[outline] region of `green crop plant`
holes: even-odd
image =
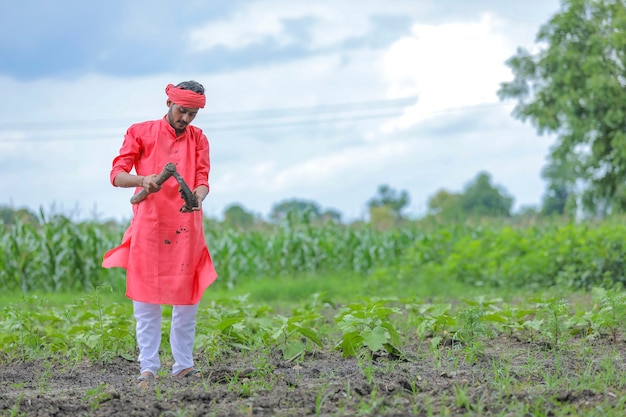
[[[454,401],[457,406],[463,409],[467,410],[471,410],[472,406],[471,403],[471,399],[468,393],[468,386],[463,384],[453,384]]]
[[[618,331],[623,327],[626,316],[626,293],[618,289],[613,288],[609,290],[595,286],[592,290],[593,300],[598,304],[598,311],[595,317],[595,322],[599,328],[608,330],[614,343],[617,343]]]
[[[102,300],[99,291],[78,300],[74,306],[67,314],[69,325],[66,330],[66,334],[75,340],[72,344],[78,348],[82,347],[87,355],[93,360],[108,362],[116,355],[121,354],[134,350],[135,343],[134,332],[134,324],[130,304],[109,303],[105,305]]]
[[[407,308],[413,311],[415,327],[418,335],[422,338],[431,338],[431,348],[437,348],[442,340],[450,335],[450,330],[456,325],[457,321],[455,317],[451,314],[452,305],[449,303],[434,303],[436,304],[427,303],[421,304],[407,305]]]
[[[6,415],[10,417],[16,417],[25,416],[25,413],[20,411],[21,404],[24,398],[25,394],[21,392],[17,397],[14,405],[9,409]]]
[[[501,329],[504,331],[510,336],[517,332],[523,331],[525,327],[525,323],[534,315],[538,312],[537,308],[521,307],[512,305],[508,303],[502,303],[501,305],[495,304],[490,304],[488,309],[484,313],[483,320],[492,324],[501,326]]]
[[[511,372],[511,363],[509,358],[495,358],[491,360],[492,374],[493,376],[492,383],[495,389],[507,395],[509,394],[513,388],[514,378]]]
[[[100,404],[111,399],[111,395],[109,391],[109,385],[102,383],[97,386],[86,390],[85,395],[88,402],[91,410],[94,411],[99,408]]]
[[[458,328],[454,334],[453,338],[461,341],[463,345],[463,350],[465,351],[466,359],[469,363],[475,363],[484,354],[484,344],[480,339],[491,334],[491,330],[486,325],[483,319],[485,314],[484,307],[476,305],[458,312],[457,316]]]
[[[313,224],[308,218],[290,215],[284,222],[262,230],[218,230],[214,228],[207,228],[207,240],[222,280],[232,289],[238,281],[252,277],[261,278],[299,274],[337,272],[341,271],[366,274],[375,268],[393,265],[412,241],[418,232],[412,228],[388,231],[377,231],[367,226],[357,228],[334,224]]]
[[[379,231],[367,224],[346,225],[314,222],[305,217],[290,216],[286,221],[249,230],[229,228],[206,219],[207,241],[220,276],[218,283],[232,289],[239,283],[253,279],[268,280],[277,277],[295,277],[314,274],[354,274],[370,277],[374,272],[381,280],[363,282],[363,286],[397,287],[417,292],[441,291],[461,285],[467,295],[468,284],[484,290],[525,288],[531,290],[557,284],[564,288],[585,289],[622,280],[626,246],[622,239],[626,225],[613,221],[582,224],[551,224],[529,227],[485,223],[481,225],[430,225],[426,223],[409,222],[400,228]],[[34,224],[17,221],[12,224],[0,223],[0,284],[5,291],[38,292],[90,291],[101,285],[108,285],[123,292],[124,272],[120,268],[107,269],[101,268],[102,256],[107,250],[119,244],[126,225],[93,221],[75,221],[64,215],[42,215],[39,223]],[[417,280],[424,285],[415,287]]]
[[[567,336],[569,314],[568,309],[568,304],[566,300],[554,298],[542,300],[538,303],[539,312],[544,318],[545,325],[539,329],[545,337],[549,348],[554,351],[560,350]]]
[[[62,317],[60,317],[57,310],[53,309],[47,311],[42,307],[43,301],[38,296],[23,296],[19,303],[7,306],[3,310],[0,322],[0,346],[4,346],[24,361],[38,357],[48,346],[46,343],[48,331],[47,325],[62,321]]]
[[[312,273],[341,272],[367,274],[379,267],[388,267],[397,263],[404,251],[420,233],[414,226],[380,232],[366,225],[357,227],[335,224],[314,224],[306,218],[291,218],[286,222],[257,230],[241,230],[219,227],[207,227],[207,241],[223,284],[231,288],[240,280]],[[102,258],[107,250],[119,244],[126,226],[93,221],[77,222],[64,215],[46,216],[42,214],[40,224],[31,224],[18,221],[10,225],[0,223],[0,283],[5,290],[26,293],[36,291],[57,292],[78,290],[89,291],[104,283],[122,291],[124,273],[120,268],[107,269],[101,268]]]
[[[279,341],[282,345],[281,349],[284,359],[291,361],[302,355],[308,351],[307,344],[300,339],[304,338],[321,348],[323,344],[318,332],[312,324],[316,322],[321,318],[320,314],[314,311],[309,312],[289,317],[278,315],[275,319],[278,323],[272,334],[272,339],[277,342]]]
[[[457,329],[453,337],[467,344],[468,344],[478,341],[479,338],[491,335],[492,331],[486,324],[484,320],[485,312],[484,307],[478,306],[474,306],[459,311],[457,314]]]
[[[89,290],[111,278],[111,283],[115,282],[116,288],[120,286],[120,281],[113,278],[120,276],[119,271],[111,273],[101,267],[102,255],[106,249],[112,247],[117,240],[118,232],[96,222],[74,222],[66,217],[57,215],[46,218],[42,214],[42,223],[38,225],[25,223],[18,221],[10,225],[0,224],[0,282],[6,290],[18,290],[24,293],[35,291],[54,291]]]
[[[212,300],[206,307],[199,310],[197,321],[206,324],[197,332],[196,345],[199,349],[210,351],[215,355],[215,351],[225,347],[232,349],[249,350],[256,344],[266,337],[264,329],[270,326],[271,320],[268,315],[272,310],[266,306],[256,306],[249,302],[247,294],[241,296],[224,299]]]
[[[401,309],[387,306],[392,300],[375,299],[363,304],[352,303],[342,308],[335,316],[335,320],[342,333],[342,339],[335,347],[341,351],[345,357],[356,356],[362,348],[366,348],[373,352],[378,352],[384,350],[392,354],[399,355],[401,339],[400,335],[391,320],[391,316],[401,314]]]
[[[316,395],[315,402],[315,416],[321,415],[325,403],[328,398],[332,395],[332,391],[328,391],[325,383],[318,388]]]

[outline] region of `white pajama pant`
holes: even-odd
[[[139,352],[140,373],[147,371],[155,375],[160,367],[159,351],[161,339],[162,305],[133,301],[134,313],[136,321],[136,334]],[[198,308],[198,304],[193,305],[173,305],[170,335],[170,341],[174,364],[171,373],[176,374],[183,370],[194,366],[193,355],[193,349],[195,337],[196,321],[196,315]]]

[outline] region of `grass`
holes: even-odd
[[[261,303],[270,303],[275,306],[288,308],[308,299],[315,293],[325,294],[335,302],[342,303],[374,297],[433,297],[460,298],[465,296],[486,295],[488,291],[460,284],[454,285],[441,284],[446,290],[434,288],[430,283],[421,283],[417,279],[412,283],[400,283],[352,273],[352,274],[301,275],[297,277],[283,276],[241,279],[235,287],[231,289],[219,279],[206,291],[202,302],[206,304],[212,301],[232,297],[248,295],[250,301]],[[103,287],[90,292],[29,292],[27,296],[19,292],[0,292],[0,307],[12,304],[23,298],[35,297],[41,305],[57,306],[74,303],[78,298],[86,297],[97,293],[104,303],[125,302],[124,288]],[[524,296],[521,291],[509,297]],[[503,293],[490,290],[491,295]]]
[[[255,398],[274,392],[281,383],[280,373],[296,369],[288,390],[311,400],[311,411],[321,416],[331,412],[367,415],[384,415],[395,407],[433,415],[482,415],[483,409],[499,410],[499,415],[541,415],[564,416],[588,401],[606,416],[620,415],[626,408],[620,396],[626,395],[626,379],[622,362],[625,309],[617,308],[623,297],[620,291],[566,292],[550,288],[535,292],[490,290],[452,283],[429,286],[425,283],[396,280],[392,274],[366,277],[355,274],[242,279],[233,290],[219,281],[207,290],[198,315],[197,351],[199,365],[216,370],[224,362],[233,363],[203,382],[213,390],[222,390],[243,401],[241,406],[250,411]],[[0,362],[45,360],[32,391],[42,395],[54,388],[55,374],[49,360],[62,360],[73,366],[84,360],[106,364],[121,356],[132,362],[135,350],[131,304],[120,288],[102,287],[88,293],[0,294]],[[83,394],[91,410],[109,405],[108,386],[92,386]],[[158,384],[157,401],[169,401],[176,395],[166,385]],[[327,365],[323,362],[311,362],[335,357],[333,366],[312,374],[310,368]],[[16,397],[7,405],[15,411],[24,409],[22,397]],[[169,309],[165,309],[163,331],[168,332]],[[170,352],[166,333],[162,343],[164,352]]]

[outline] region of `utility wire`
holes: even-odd
[[[375,114],[337,117],[323,119],[314,119],[294,121],[289,121],[277,123],[235,124],[220,126],[218,125],[214,126],[203,124],[202,129],[209,136],[213,136],[217,133],[226,132],[241,132],[253,130],[294,128],[302,126],[319,125],[336,124],[340,123],[381,119],[387,119],[393,116],[400,116],[400,111]],[[0,134],[0,143],[5,142],[66,141],[75,141],[96,140],[105,139],[120,135],[120,131],[116,130],[110,133],[101,132],[85,133],[83,129],[72,132],[56,131],[51,134],[11,138],[2,138]]]
[[[334,114],[342,112],[360,112],[394,108],[401,109],[416,102],[417,97],[406,97],[404,98],[346,103],[331,105],[309,106],[266,109],[246,111],[215,112],[211,113],[202,112],[198,114],[197,121],[242,121],[263,118],[285,118],[301,116],[306,117],[317,116],[325,114]],[[116,127],[120,125],[129,125],[139,120],[150,120],[150,117],[142,118],[137,117],[132,120],[127,118],[83,120],[51,121],[20,123],[0,123],[0,131],[27,130],[39,130],[62,129],[77,129],[83,126],[95,126],[102,127],[106,125]]]
[[[350,122],[357,122],[398,117],[407,106],[415,103],[416,97],[391,100],[384,100],[323,106],[259,110],[255,111],[212,113],[203,118],[199,115],[194,124],[200,126],[210,136],[223,132],[230,133],[254,130],[296,128],[302,126],[318,125],[322,126]],[[0,124],[0,142],[16,142],[98,140],[120,135],[120,131],[125,132],[128,125],[113,127],[96,127],[80,128],[77,123],[91,123],[97,121],[76,121],[72,122],[59,122],[53,127],[35,129],[43,134],[8,137],[3,137],[2,132],[15,133],[22,133],[24,129],[9,129]],[[503,103],[493,103],[462,107],[431,112],[429,114],[443,114],[495,107],[501,107]],[[115,122],[119,123],[120,119],[109,119],[108,122]]]

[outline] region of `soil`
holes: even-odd
[[[626,345],[623,340],[613,344],[610,340],[585,341],[579,346],[571,345],[556,353],[547,346],[517,340],[511,337],[499,337],[487,342],[475,361],[467,360],[466,349],[450,343],[433,353],[429,348],[428,341],[412,343],[405,351],[413,353],[400,358],[386,355],[364,358],[343,358],[337,350],[321,350],[292,361],[283,360],[281,352],[232,352],[210,364],[203,363],[203,355],[196,353],[201,376],[179,379],[163,375],[143,388],[137,384],[138,363],[118,357],[99,363],[83,362],[68,365],[58,358],[25,362],[0,360],[0,415],[57,416],[343,416],[367,415],[388,416],[466,415],[479,416],[506,415],[530,415],[533,404],[539,404],[545,415],[554,415],[547,407],[557,408],[570,406],[574,410],[618,407],[626,393],[624,383]],[[588,375],[587,385],[581,375]],[[596,381],[610,381],[604,385]]]

